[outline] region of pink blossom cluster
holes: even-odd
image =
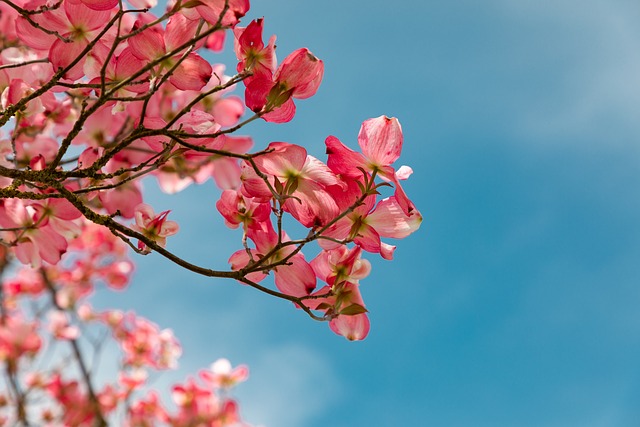
[[[248,369],[244,366],[233,368],[228,360],[221,359],[198,372],[199,382],[192,378],[173,386],[170,394],[175,410],[162,403],[157,392],[150,388],[150,373],[176,368],[181,346],[170,329],[161,329],[154,323],[134,313],[115,310],[97,311],[88,302],[98,285],[122,291],[130,282],[133,265],[128,257],[126,245],[105,228],[88,222],[79,235],[70,241],[66,262],[43,266],[40,271],[25,266],[2,282],[3,301],[0,328],[0,360],[6,367],[5,375],[11,379],[11,386],[0,390],[0,400],[6,403],[0,408],[0,425],[13,425],[28,420],[36,425],[59,426],[92,426],[113,421],[118,425],[137,426],[159,425],[176,426],[206,425],[211,426],[242,426],[237,403],[227,396],[227,390],[248,377]],[[119,370],[112,380],[98,384],[83,377],[82,372],[98,369],[98,365],[90,365],[90,353],[96,354],[105,341],[95,341],[99,336],[110,337],[120,355]],[[21,398],[23,407],[32,406],[22,416],[12,413],[9,401]],[[52,363],[51,354],[60,353],[58,363]]]
[[[0,2],[0,272],[3,276],[0,300],[0,358],[4,363],[9,386],[3,398],[16,408],[5,420],[26,425],[32,416],[44,425],[103,425],[115,414],[124,414],[122,425],[220,426],[241,424],[236,403],[220,391],[246,378],[246,368],[235,370],[224,360],[172,390],[177,413],[163,408],[157,393],[147,387],[147,372],[173,368],[182,349],[171,332],[131,312],[93,310],[87,300],[97,285],[121,291],[128,285],[134,267],[126,252],[130,250],[143,255],[154,251],[178,266],[205,276],[232,279],[289,302],[351,341],[364,339],[371,328],[359,283],[371,273],[371,264],[362,257],[366,251],[391,261],[396,247],[386,240],[405,238],[418,229],[423,218],[400,184],[413,173],[409,166],[396,167],[404,141],[399,120],[383,116],[363,121],[357,140],[360,151],[354,151],[332,135],[326,139],[326,162],[312,156],[301,145],[273,141],[264,149],[252,152],[254,138],[236,134],[257,119],[282,124],[295,118],[297,100],[311,98],[320,88],[325,64],[306,48],[295,49],[278,64],[274,37],[263,41],[264,18],[241,24],[250,7],[249,0],[174,0],[159,17],[150,12],[156,0],[4,0]],[[237,245],[229,245],[229,270],[214,270],[171,252],[170,238],[181,230],[168,209],[155,209],[145,201],[141,180],[151,175],[168,195],[212,179],[217,187],[216,206],[227,227],[241,231]],[[122,354],[118,381],[97,385],[81,352],[86,330],[104,330]],[[70,348],[71,356],[62,364],[46,363],[43,369],[28,372],[29,366],[58,342]],[[232,68],[207,60],[223,48],[229,33],[238,62]],[[302,251],[316,241],[316,257],[308,260]],[[232,94],[239,82],[245,87],[243,97]],[[52,405],[29,406],[38,396]],[[69,374],[68,359],[76,361],[76,375]],[[274,286],[263,283],[272,274]]]
[[[276,288],[284,294],[298,297],[306,301],[300,304],[314,310],[323,310],[333,331],[352,340],[364,339],[369,331],[369,323],[359,289],[359,279],[367,277],[371,265],[360,257],[362,251],[378,253],[385,259],[392,259],[396,247],[384,242],[380,238],[403,238],[419,228],[422,218],[400,186],[399,179],[406,179],[411,171],[406,167],[397,173],[390,165],[399,157],[402,144],[402,133],[398,120],[382,116],[364,122],[358,140],[364,154],[353,152],[334,137],[327,138],[328,164],[308,155],[304,147],[280,142],[270,143],[267,153],[252,160],[255,168],[246,162],[242,166],[241,185],[235,190],[226,190],[216,206],[230,227],[243,226],[245,235],[256,247],[237,250],[230,259],[233,270],[248,270],[247,279],[260,282],[270,269],[274,271]],[[280,216],[285,212],[312,231],[312,238],[318,241],[323,251],[309,263],[285,233],[276,231],[268,218],[271,206],[276,206]],[[395,195],[377,201],[379,184],[374,184],[376,175],[395,183]],[[328,285],[315,293],[317,278]],[[349,243],[356,244],[351,250],[346,248]]]

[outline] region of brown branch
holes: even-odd
[[[40,63],[45,63],[49,62],[49,58],[43,58],[39,59],[31,60],[13,64],[10,64],[0,65],[0,70],[4,69],[17,68],[33,64]]]
[[[26,395],[22,391],[15,376],[15,372],[17,368],[14,361],[9,360],[5,368],[5,373],[12,392],[14,394],[15,402],[16,419],[24,426],[28,427],[31,425],[28,420],[26,409]]]
[[[89,370],[82,355],[77,339],[68,339],[76,361],[80,370],[81,374],[89,395],[89,399],[92,407],[93,412],[97,419],[95,423],[96,426],[104,427],[108,426],[101,409],[99,401],[93,387]],[[56,290],[53,284],[48,277],[44,269],[39,269],[44,283],[50,295],[51,301],[55,308],[61,311],[65,311],[65,309],[58,304]]]

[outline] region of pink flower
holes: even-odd
[[[98,42],[87,56],[83,69],[87,78],[91,79],[91,84],[97,84],[101,83],[101,74],[105,61],[109,58],[104,71],[105,83],[116,83],[129,78],[138,72],[144,65],[133,53],[132,49],[125,49],[118,55],[110,55],[110,46]],[[135,96],[138,93],[143,93],[148,91],[150,85],[146,82],[141,83],[128,84],[116,91],[114,96],[119,97]],[[137,82],[149,80],[149,73],[146,72],[134,79]],[[112,103],[107,103],[107,107],[103,107],[113,116],[114,107]],[[119,129],[119,127],[112,125],[109,129],[112,131]],[[89,120],[96,116],[95,114],[90,116]],[[122,114],[120,120],[124,119]],[[99,93],[99,89],[95,90]]]
[[[272,35],[268,44],[265,48],[262,38],[263,24],[263,18],[252,21],[246,28],[238,27],[234,28],[235,42],[235,52],[239,61],[237,67],[238,72],[247,71],[251,71],[253,75],[244,79],[246,85],[253,79],[262,77],[271,78],[276,69],[275,43],[276,37]]]
[[[362,340],[368,335],[370,328],[370,323],[368,317],[365,313],[349,316],[341,315],[331,320],[329,325],[332,331],[339,335],[343,336],[351,341]]]
[[[140,184],[136,181],[131,181],[109,190],[99,192],[98,197],[106,211],[110,214],[116,214],[117,212],[124,218],[133,218],[135,215],[135,208],[142,203],[142,195],[140,189]]]
[[[260,227],[263,222],[268,221],[271,211],[270,206],[265,203],[257,203],[254,199],[247,197],[236,191],[232,190],[225,190],[216,204],[217,209],[225,219],[225,224],[230,228],[237,228],[242,223],[244,228],[253,228]]]
[[[287,258],[287,262],[272,268],[275,274],[275,285],[283,293],[294,296],[300,296],[309,295],[316,286],[316,278],[313,270],[300,252],[292,256],[295,246],[285,246],[274,253],[265,261],[264,265],[275,264]],[[250,250],[254,261],[270,251],[278,245],[278,237],[270,222],[264,222],[262,228],[250,228],[247,232],[248,237],[256,244],[256,249]],[[246,250],[239,250],[230,257],[229,261],[233,270],[238,270],[248,265],[252,261]],[[260,270],[248,274],[246,278],[257,282],[263,280],[267,272]],[[285,234],[283,241],[288,240]]]
[[[166,237],[176,234],[179,229],[177,222],[167,220],[166,218],[170,211],[164,211],[157,215],[154,212],[151,206],[145,204],[141,204],[136,207],[134,215],[135,223],[132,228],[154,241],[163,248],[166,244]],[[140,241],[138,244],[138,248],[143,251],[147,250],[144,242]]]
[[[295,105],[292,98],[305,99],[314,95],[317,91],[322,80],[324,71],[324,64],[307,49],[303,48],[292,52],[277,69],[272,79],[264,75],[257,76],[248,83],[245,92],[245,101],[248,108],[257,113],[263,113],[263,119],[269,122],[281,123],[290,121],[295,114]]]
[[[5,199],[0,201],[0,226],[5,228],[22,229],[21,231],[12,231],[2,232],[7,236],[5,240],[12,241],[15,245],[15,256],[24,264],[29,264],[34,268],[40,267],[43,260],[52,264],[56,264],[66,250],[68,245],[67,240],[50,225],[46,225],[46,216],[40,216],[38,221],[37,210],[38,204],[25,205],[21,199]]]
[[[172,396],[173,400],[178,407],[178,413],[172,417],[171,425],[183,427],[200,425],[205,426],[215,426],[214,421],[220,419],[221,416],[222,402],[214,392],[208,388],[200,386],[193,378],[189,378],[184,384],[175,385],[172,390]]]
[[[146,29],[129,40],[129,47],[134,56],[140,60],[140,66],[145,61],[153,61],[173,51],[187,42],[194,36],[198,26],[181,14],[176,14],[171,17],[165,29],[157,25]],[[168,71],[174,67],[178,60],[182,60],[168,80],[177,88],[183,90],[199,90],[211,79],[212,68],[207,61],[194,52],[189,53],[183,60],[183,52],[178,52],[163,61],[160,65],[159,73],[163,70]],[[134,25],[133,30],[141,27],[151,18],[141,15]]]
[[[380,237],[386,237],[399,239],[406,237],[418,229],[422,221],[422,215],[415,209],[411,215],[407,216],[397,201],[394,195],[381,201],[374,207],[374,200],[371,196],[366,199],[364,204],[358,207],[331,226],[323,235],[339,241],[353,241],[364,250],[373,253],[380,253],[383,258],[392,260],[394,247],[382,243]],[[334,249],[339,245],[329,240],[320,240],[321,246],[326,249]]]
[[[56,400],[59,405],[61,405],[63,414],[60,425],[81,425],[84,423],[90,423],[96,417],[87,394],[79,385],[76,380],[65,381],[59,373],[55,373],[48,381],[45,388],[49,395]]]
[[[349,250],[344,244],[332,250],[324,250],[310,263],[317,277],[332,286],[337,283],[338,284],[344,281],[349,281],[356,284],[359,280],[368,276],[371,270],[371,264],[365,259],[361,259],[361,248],[357,246]]]
[[[216,123],[223,127],[235,126],[243,115],[245,110],[244,101],[240,98],[236,96],[225,96],[235,88],[235,84],[223,90],[220,90],[209,95],[196,104],[193,108],[199,109],[212,115]],[[183,108],[202,92],[207,91],[227,83],[231,78],[224,74],[225,69],[224,65],[217,64],[213,66],[213,75],[207,84],[200,91],[188,91],[176,92],[174,96],[174,102],[169,105],[163,107],[165,114],[174,113]]]
[[[156,391],[149,391],[145,397],[132,404],[128,411],[128,427],[143,427],[155,425],[169,421],[169,416],[166,410],[162,405]]]
[[[333,198],[325,189],[329,186],[342,184],[326,165],[308,154],[303,147],[282,142],[274,142],[268,145],[269,153],[256,157],[254,160],[259,169],[266,174],[273,177],[273,184],[276,188],[281,187],[288,197],[284,203],[284,209],[306,227],[312,227],[325,224],[335,218],[339,213],[339,209]],[[245,191],[248,195],[261,197],[262,191],[252,194],[252,187],[245,185]]]
[[[85,3],[90,3],[93,9],[82,3],[78,2],[64,1],[62,7],[39,14],[32,15],[31,18],[43,27],[56,32],[71,42],[66,42],[50,34],[45,33],[34,27],[25,19],[21,17],[17,19],[16,26],[17,34],[26,45],[38,50],[48,50],[51,63],[55,70],[69,66],[80,54],[92,39],[96,37],[109,20],[111,13],[110,9],[115,5],[114,0],[103,1],[99,0],[85,0]],[[66,73],[66,77],[73,80],[83,77],[83,69],[84,57],[73,68]]]
[[[235,368],[233,368],[229,360],[223,358],[218,360],[211,365],[210,370],[201,370],[199,373],[202,379],[211,384],[215,388],[230,388],[241,382],[245,382],[249,375],[248,367],[244,365],[240,365]]]
[[[193,150],[183,150],[183,157],[176,156],[171,159],[156,173],[161,189],[167,193],[174,193],[182,190],[194,182],[200,184],[212,177],[219,188],[223,190],[239,188],[241,184],[241,171],[238,158],[200,152]],[[248,137],[236,137],[221,135],[215,138],[194,139],[189,142],[206,148],[233,153],[245,154],[251,147],[254,142]]]
[[[148,377],[147,371],[141,368],[137,368],[129,371],[122,371],[119,375],[118,382],[129,392],[139,388],[147,381]]]
[[[332,331],[352,341],[365,339],[370,329],[370,325],[365,306],[361,296],[358,284],[351,282],[343,282],[334,286],[325,286],[313,294],[318,296],[331,294],[327,297],[310,300],[307,303],[310,308],[316,310],[323,310],[329,318],[331,318],[329,325]]]
[[[32,87],[21,79],[13,79],[8,86],[1,94],[0,104],[4,110],[11,105],[15,105],[24,97],[35,90]],[[28,103],[25,112],[25,117],[31,117],[43,112],[45,109],[42,103],[42,100],[38,98],[33,100]]]
[[[248,11],[250,6],[249,0],[199,0],[199,5],[195,8],[202,18],[210,24],[215,25],[219,20],[226,3],[228,4],[228,8],[220,23],[224,26],[233,26],[237,24],[240,18],[244,16]]]
[[[14,298],[16,297],[30,295],[35,297],[41,294],[45,288],[42,276],[38,271],[30,268],[22,268],[18,271],[17,276],[3,280],[2,288],[5,298]]]
[[[394,183],[395,187],[395,197],[405,214],[410,216],[416,207],[407,197],[399,182],[400,179],[406,179],[409,175],[410,168],[401,168],[402,172],[399,177],[390,165],[400,157],[403,141],[403,136],[400,124],[396,118],[389,118],[385,116],[375,118],[366,120],[362,125],[358,137],[358,143],[362,150],[362,154],[348,148],[334,136],[329,136],[326,140],[328,159],[327,165],[337,174],[351,178],[362,178],[361,169],[378,174],[381,178]]]
[[[0,324],[0,360],[7,361],[15,361],[24,355],[33,357],[39,351],[42,344],[42,340],[37,333],[37,324],[28,322],[18,316],[7,316],[2,324]]]
[[[102,321],[113,329],[114,336],[120,343],[125,354],[124,364],[135,368],[149,366],[158,369],[173,369],[177,364],[177,360],[181,353],[181,346],[170,329],[161,330],[156,324],[131,312],[124,314],[118,311],[109,311],[102,314]]]
[[[68,316],[65,312],[57,310],[53,310],[49,312],[48,319],[48,328],[56,339],[65,340],[73,340],[79,337],[80,333],[79,329],[75,325],[70,325]]]

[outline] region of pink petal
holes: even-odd
[[[413,215],[414,212],[417,212],[414,204],[408,197],[399,181],[398,177],[391,167],[384,167],[380,169],[379,174],[382,179],[393,182],[395,187],[394,197],[399,205],[403,211],[407,216]]]
[[[56,39],[50,50],[49,55],[50,62],[56,71],[61,68],[65,68],[73,62],[81,53],[88,43],[82,40],[71,43],[64,43],[62,40]],[[65,75],[65,77],[71,80],[76,80],[81,78],[84,74],[83,66],[85,59],[83,58],[70,70]]]
[[[260,170],[268,174],[286,178],[291,174],[299,174],[303,168],[307,158],[307,152],[303,147],[296,145],[283,142],[271,142],[267,148],[270,152],[266,154],[258,156],[254,160]]]
[[[69,6],[76,6],[80,5],[80,1],[75,1],[72,5],[70,1],[62,2],[62,7],[56,8],[55,10],[51,10],[42,14],[37,14],[32,16],[33,19],[40,24],[51,30],[57,31],[59,34],[64,35],[71,31],[72,25],[69,21],[68,14],[65,9]],[[88,9],[85,6],[84,9]]]
[[[340,214],[339,208],[329,193],[328,193],[318,184],[312,181],[304,179],[298,179],[298,189],[293,193],[293,197],[286,200],[284,204],[284,209],[306,227],[313,227],[326,224]]]
[[[94,10],[101,11],[111,10],[118,4],[118,0],[82,0],[82,3],[88,7]]]
[[[248,237],[256,244],[256,249],[261,253],[266,253],[276,246],[278,241],[278,237],[270,221],[265,221],[257,227],[249,229],[247,232]]]
[[[42,262],[40,255],[36,246],[30,241],[24,241],[19,244],[14,248],[14,252],[19,261],[26,265],[30,265],[32,268],[36,269],[40,267]]]
[[[422,221],[422,217],[418,211],[414,211],[410,217],[406,215],[398,203],[395,197],[392,196],[383,200],[378,204],[373,212],[366,219],[367,223],[376,229],[380,236],[384,237],[399,238],[404,238],[414,232],[419,228]]]
[[[398,180],[407,180],[413,173],[413,171],[411,167],[404,165],[403,164],[395,173],[395,175]]]
[[[115,77],[119,80],[123,80],[137,73],[140,69],[144,67],[145,62],[136,57],[131,48],[125,48],[117,58],[115,73]],[[125,89],[138,93],[143,93],[148,91],[149,86],[148,82],[134,85],[128,84]],[[149,76],[148,71],[142,75],[135,78],[134,81],[139,81],[148,80]]]
[[[164,41],[164,34],[163,30],[159,25],[155,25],[130,38],[128,43],[133,55],[139,59],[149,61],[161,56],[166,53]],[[149,15],[141,15],[133,26],[132,30],[142,27],[149,19]]]
[[[367,224],[362,224],[358,231],[358,236],[355,237],[354,242],[360,246],[364,250],[368,252],[375,253],[380,253],[380,246],[381,244],[379,235],[375,229]]]
[[[342,180],[341,185],[327,186],[326,191],[331,195],[341,211],[343,211],[353,206],[356,201],[362,196],[362,191],[357,183],[362,181],[351,177],[351,179]],[[364,210],[364,215],[372,209],[375,204],[375,195],[372,195],[365,198],[364,204],[369,208]],[[343,175],[339,176],[344,179],[348,178]]]
[[[220,149],[226,151],[234,153],[243,154],[248,152],[253,146],[253,139],[248,136],[231,136],[223,135],[217,138],[222,139],[223,143]]]
[[[89,53],[86,58],[83,69],[86,76],[89,79],[99,78],[101,71],[110,49],[111,48],[102,42],[98,42]],[[109,63],[106,68],[105,76],[107,79],[111,79],[115,76],[116,62],[116,56],[112,55],[109,60]]]
[[[262,38],[264,19],[260,18],[250,22],[247,27],[237,27],[233,29],[234,37],[235,35],[234,50],[238,60],[242,60],[244,57],[246,52],[250,50],[260,50],[264,48],[264,44]]]
[[[365,160],[361,153],[356,152],[347,147],[339,140],[334,136],[330,136],[325,139],[326,151],[328,158],[327,165],[334,173],[349,177],[358,178],[362,177],[363,173],[357,167],[367,169]]]
[[[158,234],[161,236],[168,236],[176,234],[179,230],[179,225],[174,221],[168,220],[163,222],[160,232]]]
[[[219,30],[208,36],[205,42],[205,47],[217,53],[222,51],[224,48],[224,43],[226,35],[226,32],[222,30]]]
[[[268,94],[271,90],[273,86],[273,81],[265,76],[260,76],[252,79],[247,85],[245,91],[245,103],[248,108],[255,112],[260,112],[266,104]]]
[[[349,235],[353,222],[348,218],[342,218],[332,225],[329,229],[325,231],[322,235],[332,239],[338,240],[342,240],[346,239]],[[321,247],[326,250],[335,249],[341,245],[331,240],[323,239],[319,239],[318,242]]]
[[[92,31],[104,27],[109,20],[111,14],[109,10],[113,8],[118,2],[113,0],[82,0],[82,3],[74,4],[68,1],[64,3],[64,10],[69,21],[76,28],[82,28],[86,31]]]
[[[249,256],[246,251],[243,249],[236,252],[229,258],[229,262],[231,266],[232,270],[239,270],[244,267],[248,264],[250,260]],[[266,273],[260,271],[246,274],[246,278],[256,283],[261,281],[266,277]],[[254,251],[252,249],[253,258],[258,260],[259,255]]]
[[[220,99],[215,102],[212,113],[218,123],[224,127],[231,127],[238,123],[243,114],[245,109],[244,104],[240,98],[235,96],[232,96]]]
[[[225,219],[225,223],[228,227],[233,229],[238,228],[241,221],[238,210],[238,201],[239,197],[237,192],[232,190],[224,190],[221,194],[219,199],[216,203],[216,208]]]
[[[274,80],[285,84],[287,89],[293,89],[292,96],[299,99],[305,99],[315,94],[321,82],[323,76],[324,68],[323,62],[317,58],[306,48],[302,48],[291,53],[278,68],[274,76]]]
[[[299,253],[288,260],[291,265],[285,265],[277,267],[275,273],[275,282],[278,289],[283,293],[294,296],[301,296],[308,295],[316,288],[316,278],[313,270]]]
[[[390,260],[394,259],[393,258],[394,253],[396,249],[396,246],[387,244],[383,242],[381,242],[380,253],[383,259]]]
[[[67,249],[67,243],[66,239],[49,227],[42,227],[37,231],[39,232],[32,237],[32,240],[37,247],[41,257],[45,261],[52,264],[56,264],[60,260],[61,256]]]
[[[415,206],[411,200],[409,199],[399,181],[394,180],[395,188],[394,196],[403,211],[407,215],[412,215],[417,212]]]
[[[272,194],[264,180],[257,175],[251,166],[243,163],[241,166],[241,170],[242,192],[245,196],[258,198],[265,201],[272,199]]]
[[[385,116],[366,120],[362,125],[358,137],[358,142],[365,156],[377,166],[386,166],[391,164],[397,160],[401,152],[403,141],[402,130],[400,124],[396,118],[389,118]]]
[[[170,52],[192,39],[195,34],[198,27],[196,23],[188,19],[183,15],[178,13],[172,16],[166,25],[166,29],[164,37],[166,51]]]
[[[82,216],[81,212],[73,205],[65,199],[50,199],[48,202],[48,207],[53,210],[53,214],[58,218],[65,220],[73,220],[78,218]]]
[[[51,46],[57,39],[54,35],[49,35],[34,27],[25,19],[20,17],[15,21],[16,25],[16,32],[21,42],[34,49],[41,50],[49,50]]]
[[[285,123],[291,121],[295,115],[296,109],[295,105],[292,99],[290,98],[280,106],[274,109],[270,112],[261,116],[265,121],[273,123]]]
[[[134,8],[143,9],[149,9],[155,7],[157,4],[157,0],[128,0],[128,1]]]
[[[323,250],[317,257],[312,260],[310,264],[318,278],[326,282],[329,275],[333,273],[332,265],[329,261],[329,255],[331,252],[327,250]],[[340,248],[344,248],[341,245]]]
[[[302,176],[313,181],[325,186],[336,185],[346,188],[346,184],[339,180],[335,174],[331,170],[328,166],[319,160],[312,156],[307,156],[306,161],[302,170]]]
[[[221,24],[224,26],[232,26],[238,23],[239,19],[247,13],[250,7],[249,0],[228,0],[228,9],[223,18]],[[204,19],[211,24],[215,24],[217,23],[225,5],[225,0],[199,0],[203,5],[195,7],[196,9],[203,19]]]
[[[241,184],[240,174],[241,174],[237,159],[225,158],[220,158],[215,160],[212,175],[218,187],[223,190],[240,188]]]
[[[178,66],[169,80],[176,88],[183,90],[199,90],[207,84],[211,77],[212,69],[211,65],[205,60],[195,53],[190,53]]]
[[[139,190],[135,185],[126,184],[111,190],[108,190],[99,194],[99,198],[105,208],[109,214],[114,214],[116,211],[120,211],[121,216],[125,218],[133,218],[134,214],[134,208],[142,202],[142,196]]]
[[[366,313],[359,314],[350,316],[346,315],[341,315],[336,318],[331,320],[329,325],[332,331],[339,335],[343,336],[351,341],[362,340],[368,335],[370,328],[370,323]]]

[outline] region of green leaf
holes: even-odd
[[[198,0],[190,0],[182,4],[182,8],[184,9],[193,8],[197,6],[205,5],[202,1]]]
[[[333,306],[327,303],[320,303],[316,308],[316,310],[321,310],[325,311],[331,308]]]
[[[342,305],[342,304],[345,300],[347,298],[351,295],[352,291],[341,291],[337,296],[336,300],[336,304],[337,306]]]
[[[297,189],[298,188],[299,180],[296,178],[292,179],[290,179],[287,184],[287,190],[286,194],[288,195],[292,195]]]
[[[354,303],[340,311],[341,316],[342,315],[355,315],[369,312],[366,308],[361,305]]]
[[[387,187],[391,187],[393,186],[389,183],[385,182],[382,182],[378,184],[375,187],[376,189],[380,187],[386,186]]]
[[[276,178],[274,181],[274,187],[275,191],[279,194],[283,194],[283,187],[281,182]]]

